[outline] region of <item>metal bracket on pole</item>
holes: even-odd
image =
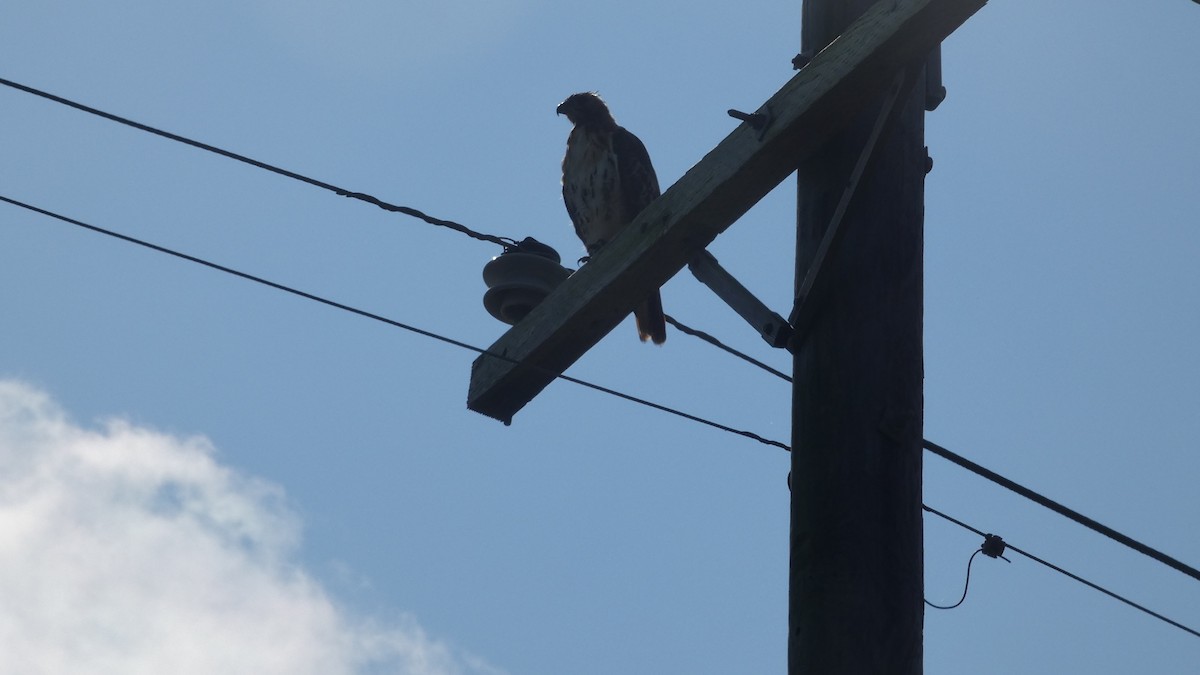
[[[743,318],[773,347],[782,347],[787,344],[791,335],[791,328],[782,316],[772,311],[722,267],[712,255],[704,249],[688,263],[688,268],[697,279],[706,285]]]
[[[881,106],[876,121],[852,170],[845,187],[816,252],[797,293],[794,306],[788,321],[793,333],[786,348],[793,353],[797,351],[813,319],[825,282],[820,273],[823,265],[839,238],[841,223],[881,136],[887,127],[900,95],[908,90],[913,83],[912,75],[902,70],[896,77]]]

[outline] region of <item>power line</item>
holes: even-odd
[[[726,345],[712,335],[685,325],[679,322],[670,315],[666,315],[665,320],[682,333],[698,338],[743,360],[791,383],[792,378],[778,370],[739,351]]]
[[[925,449],[1055,512],[1153,559],[1169,566],[1195,579],[1200,581],[1200,571],[1172,557],[1098,522],[1051,499],[1017,483],[928,440],[922,440]]]
[[[102,234],[173,256],[292,294],[478,353],[514,363],[521,363],[515,359],[378,315],[196,257],[80,221],[0,195],[1,201]],[[923,440],[924,448],[1053,511],[1200,581],[1200,571],[1174,558],[1056,502],[997,473],[979,465],[931,441]],[[752,432],[738,429],[571,376],[538,368],[560,379],[756,441],[760,443],[790,451],[790,446],[779,441],[768,439]],[[683,332],[698,337],[785,379],[791,378],[723,344],[714,337],[668,318],[672,324]]]
[[[1007,549],[1015,552],[1031,560],[1062,574],[1162,621],[1178,628],[1196,637],[1200,637],[1200,632],[1186,626],[1097,584],[1081,577],[1041,558],[1006,542]],[[931,507],[923,505],[924,510],[972,532],[985,537],[989,535],[976,528]]]
[[[752,432],[741,430],[590,382],[530,364],[524,364],[518,360],[501,354],[497,354],[470,344],[363,310],[197,257],[81,221],[1,195],[0,201],[98,233],[169,255],[275,289],[405,330],[461,348],[516,364],[538,369],[551,374],[560,379],[632,402],[671,414],[733,434],[786,450],[790,449],[786,444],[765,438]]]
[[[978,464],[931,441],[923,439],[923,448],[1009,490],[1082,525],[1131,548],[1159,562],[1167,565],[1195,579],[1200,581],[1200,570],[1111,528]],[[682,325],[667,317],[669,321],[684,333],[698,337],[721,349],[757,366],[789,382],[792,378],[722,343],[718,339],[700,331]]]
[[[169,132],[28,86],[0,77],[0,84],[28,93],[140,130],[229,158],[351,198],[373,204],[385,210],[412,216],[431,224],[451,229],[476,239],[493,243],[509,248],[517,245],[517,240],[477,232],[458,223],[433,217],[413,208],[391,204],[365,193],[355,192],[205,143]],[[483,354],[515,362],[509,358],[410,326],[290,288],[210,262],[100,228],[4,197],[0,197],[4,201],[73,224],[169,254],[281,290],[380,321]],[[787,445],[750,432],[736,429],[668,407],[556,372],[556,377],[583,386],[704,424],[769,445],[789,450]]]
[[[516,359],[491,352],[473,345],[313,294],[200,258],[81,221],[0,195],[0,201],[98,233],[169,255],[306,299],[399,328],[470,351],[517,363]],[[787,450],[789,446],[777,441],[769,440],[751,432],[740,430],[662,405],[564,374],[554,374],[557,378],[665,412],[724,431]],[[1007,548],[1162,621],[1198,637],[1199,632],[1150,609],[1007,542]],[[924,504],[923,509],[981,536],[988,537],[984,532]],[[958,457],[947,450],[926,441],[926,446],[935,445],[937,454]],[[1040,496],[1024,487],[1017,492],[1032,499]],[[1091,527],[1090,523],[1104,529],[1110,529],[1081,516],[1082,523]],[[1113,538],[1123,542],[1121,534],[1111,531],[1120,536]],[[968,585],[969,583],[970,560],[968,566]],[[1063,510],[1071,511],[1059,505]]]
[[[456,222],[430,216],[414,208],[391,204],[365,193],[355,192],[205,143],[169,132],[110,113],[25,85],[0,77],[0,84],[112,121],[222,156],[333,192],[338,195],[369,203],[387,211],[399,213],[420,219],[430,224],[450,229],[475,239],[492,243],[508,248],[517,244],[516,240],[478,232]]]
[[[0,77],[0,84],[137,129],[232,159],[348,197],[369,203],[388,211],[402,213],[422,220],[430,224],[448,228],[476,239],[497,244],[507,248],[518,244],[514,239],[476,232],[456,222],[433,217],[413,208],[391,204],[365,193],[355,192],[208,144],[141,123]],[[1199,581],[1199,570],[1060,504],[930,441],[923,440],[924,448],[981,476],[1179,571]],[[85,227],[136,243],[315,300],[338,306],[334,303],[208,262],[85,224],[0,196],[4,201]],[[723,343],[713,336],[680,323],[670,316],[668,321],[680,331],[703,340],[789,382],[791,377]],[[788,445],[747,432],[739,431],[662,406],[664,411],[679,415],[774,446],[790,450]],[[555,374],[560,378],[656,408],[661,406],[561,374]],[[482,353],[487,351],[439,336],[427,335]],[[423,334],[421,330],[371,315],[375,318]],[[344,310],[369,315],[349,307],[339,306]]]
[[[480,233],[455,222],[433,217],[413,208],[391,204],[365,193],[355,192],[205,143],[169,132],[19,83],[0,77],[0,84],[143,131],[232,159],[348,197],[373,204],[385,210],[412,216],[431,224],[451,229],[476,239],[501,245],[507,249],[519,243],[514,239]],[[480,353],[515,362],[510,358],[490,353],[485,350],[429,333],[374,315],[228,268],[97,227],[4,197],[0,197],[4,201],[70,223],[201,264],[288,292],[394,325]],[[739,430],[557,372],[555,377],[667,412],[769,445],[790,450],[786,444],[765,438],[751,432]],[[768,366],[741,355],[750,361],[771,370]],[[676,325],[686,332],[686,327]]]

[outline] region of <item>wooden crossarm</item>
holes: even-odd
[[[554,379],[622,321],[651,289],[661,286],[794,170],[799,163],[868,103],[880,97],[900,69],[920,62],[948,35],[985,4],[987,0],[880,0],[756,111],[767,116],[767,126],[759,130],[743,122],[643,212],[625,230],[488,349],[491,353],[505,355],[506,360],[483,354],[473,364],[467,402],[470,409],[506,422]]]

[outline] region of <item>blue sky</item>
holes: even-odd
[[[505,426],[464,409],[471,353],[0,204],[0,305],[6,328],[0,363],[0,642],[6,672],[129,672],[512,673],[785,672],[788,464],[786,453],[558,381]],[[927,143],[936,164],[926,183],[926,437],[1194,565],[1199,564],[1199,307],[1200,133],[1197,129],[1200,8],[1187,0],[994,1],[944,43],[946,102],[927,117]],[[662,185],[670,185],[734,127],[726,108],[754,109],[788,79],[799,40],[800,3],[449,1],[61,2],[9,3],[0,12],[0,76],[500,236],[540,238],[571,260],[583,253],[560,202],[559,163],[569,126],[553,109],[568,93],[597,89],[650,150]],[[2,87],[0,194],[180,250],[483,347],[505,330],[483,310],[480,271],[496,247]],[[965,605],[925,616],[926,673],[1195,673],[1200,641],[1018,556],[1012,564],[977,558]],[[925,502],[1190,626],[1200,629],[1200,585],[927,454]],[[639,343],[626,322],[571,368],[570,374],[786,442],[790,427],[789,385],[674,331],[661,349]],[[794,184],[787,180],[709,249],[767,304],[786,315],[793,278]],[[790,364],[685,272],[663,288],[666,312],[786,371]],[[926,521],[926,596],[940,603],[956,601],[977,536],[932,518]]]

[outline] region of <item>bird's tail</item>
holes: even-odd
[[[647,297],[645,301],[634,310],[634,315],[640,339],[645,342],[648,338],[655,344],[663,344],[666,339],[666,324],[660,292],[656,289]]]

